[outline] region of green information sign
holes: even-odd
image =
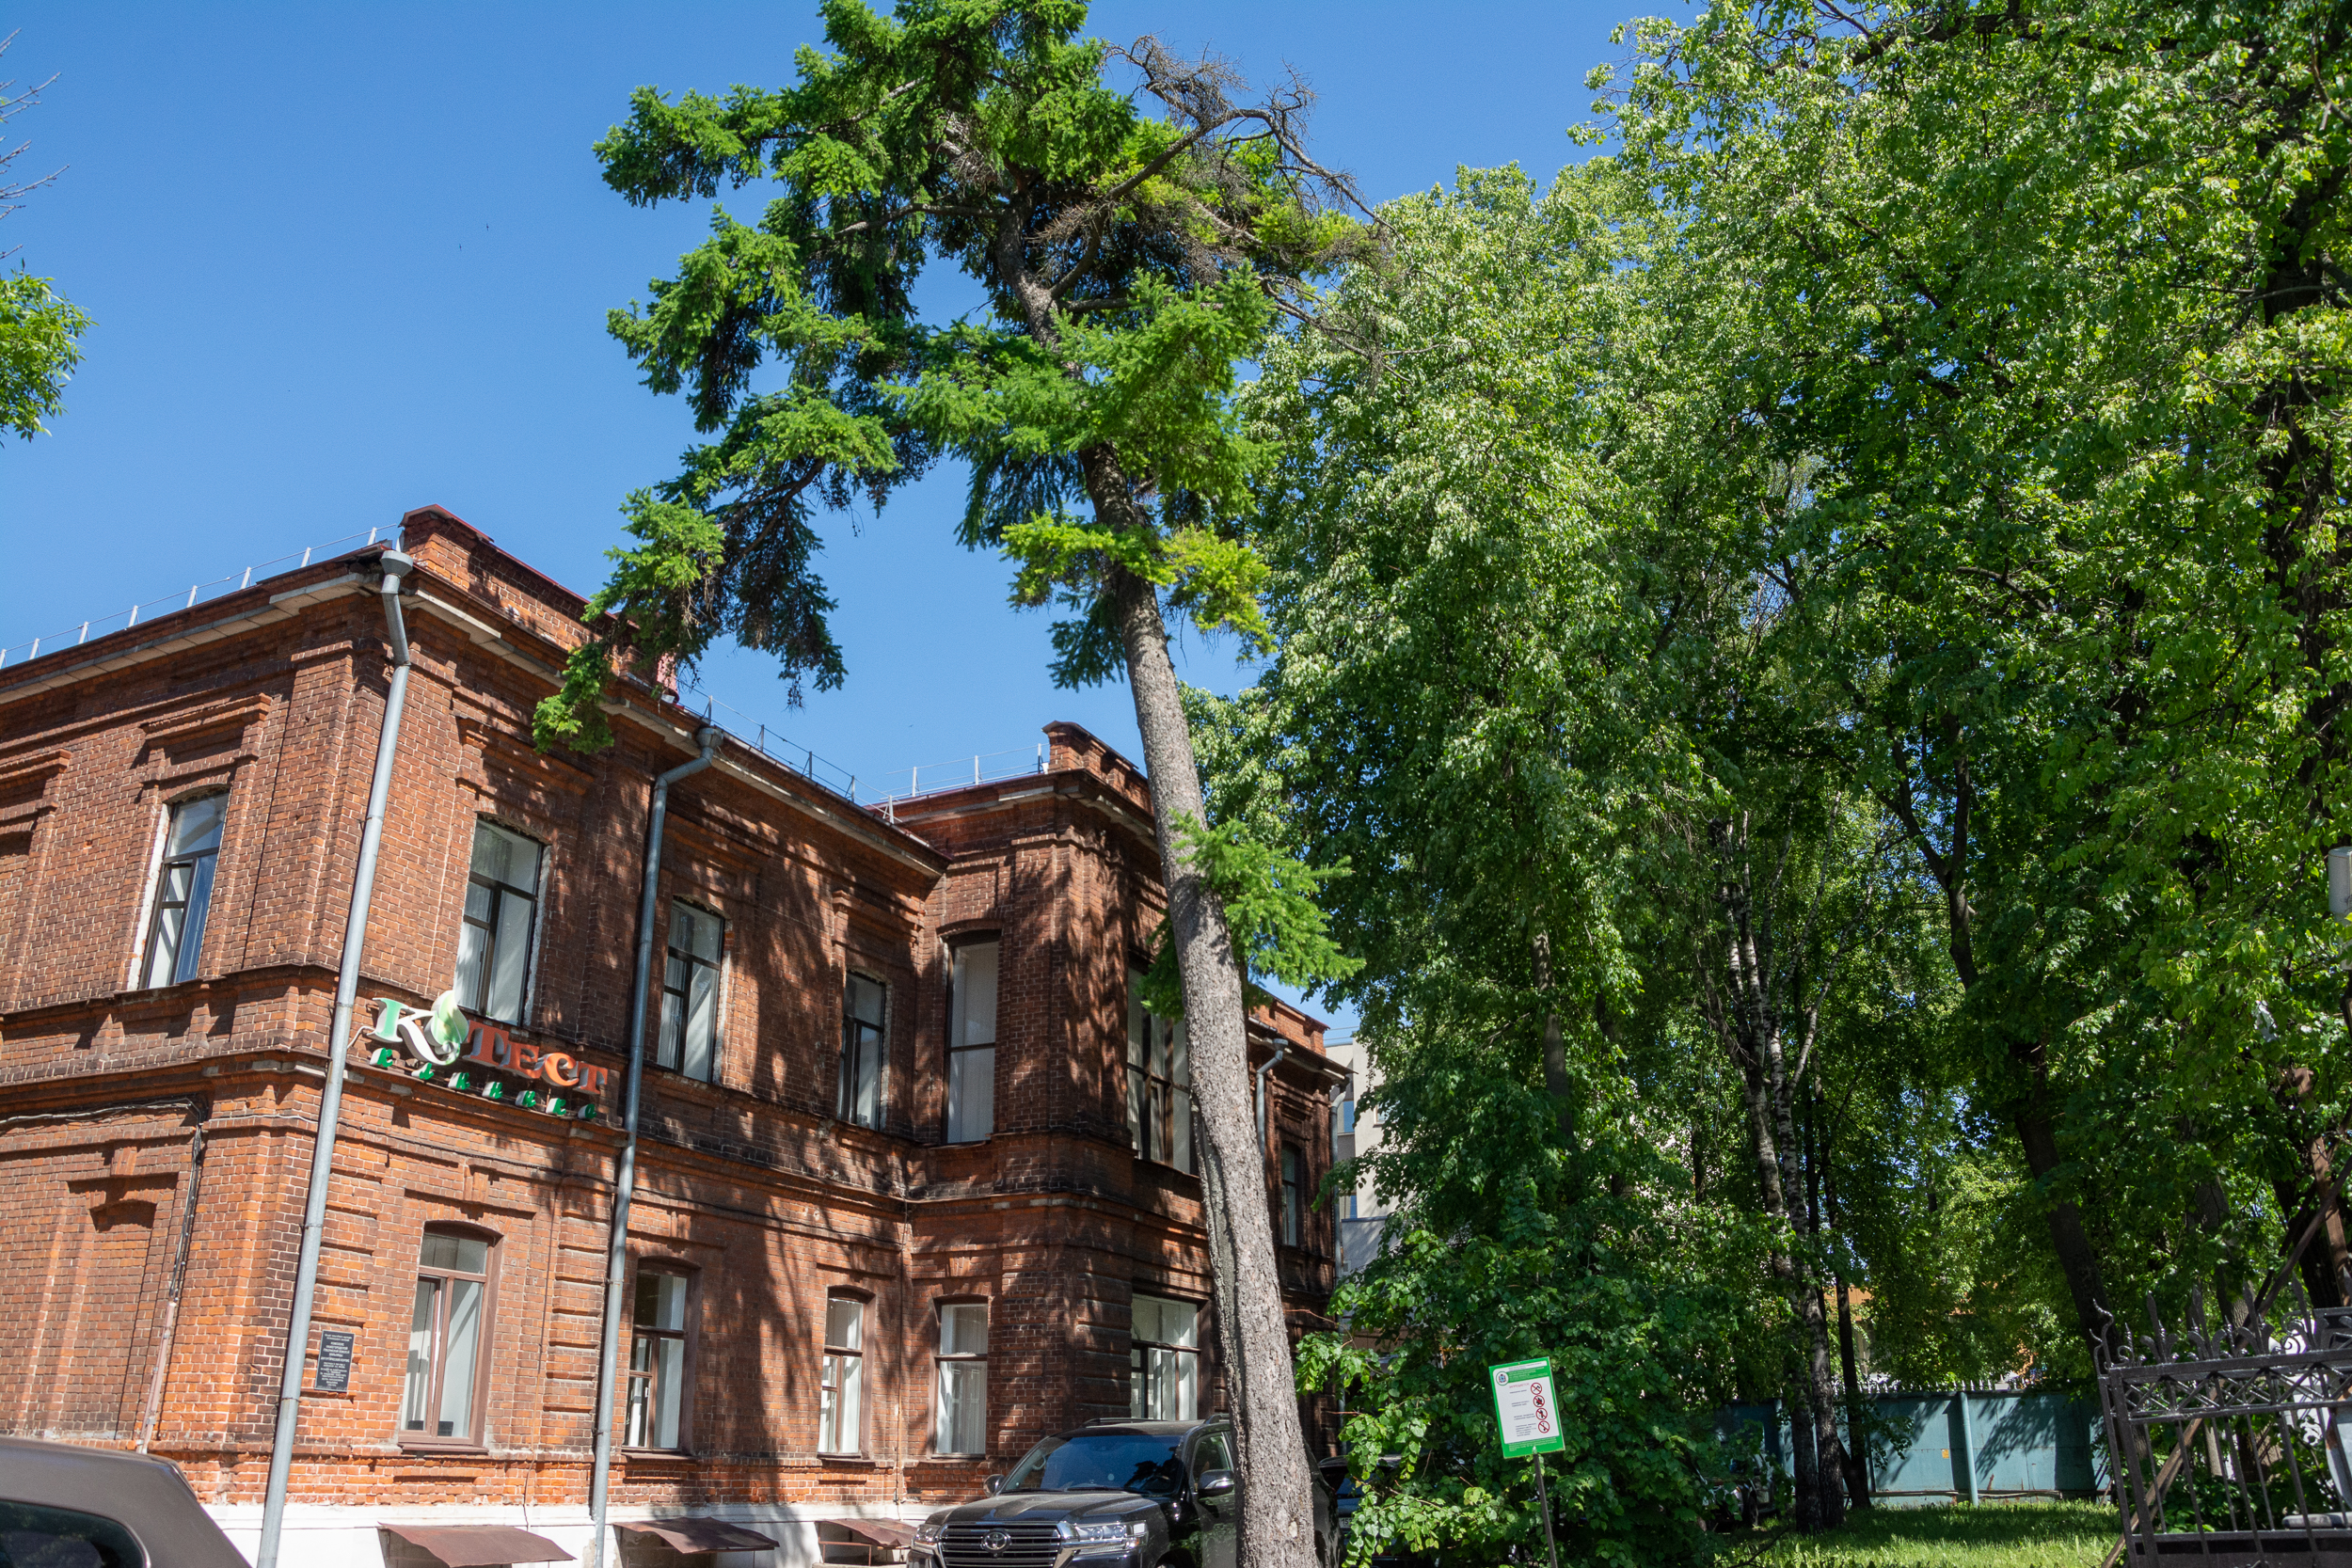
[[[1565,1449],[1549,1358],[1536,1359],[1492,1366],[1490,1371],[1503,1456],[1520,1457]]]

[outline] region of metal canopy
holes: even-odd
[[[700,1517],[671,1517],[639,1521],[613,1521],[613,1528],[624,1531],[654,1536],[682,1554],[731,1551],[764,1550],[779,1545],[772,1538],[724,1521]]]
[[[426,1551],[448,1568],[488,1568],[492,1565],[575,1560],[573,1555],[544,1537],[517,1528],[494,1525],[439,1527],[379,1524],[379,1528]]]

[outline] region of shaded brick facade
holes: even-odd
[[[807,1522],[850,1513],[907,1516],[968,1495],[1045,1433],[1129,1409],[1130,1297],[1209,1301],[1199,1180],[1133,1151],[1127,1113],[1128,984],[1162,907],[1141,774],[1075,726],[1055,725],[1043,772],[900,801],[887,817],[823,788],[738,739],[673,791],[657,910],[655,997],[674,900],[725,919],[711,1082],[648,1067],[630,1257],[689,1282],[680,1449],[626,1451],[613,1465],[614,1517],[691,1510],[764,1523],[797,1560],[814,1555]],[[0,673],[0,1309],[17,1329],[19,1376],[0,1398],[0,1431],[152,1449],[178,1462],[233,1532],[258,1518],[345,914],[389,670],[383,621],[363,551]],[[443,511],[425,508],[403,524],[417,567],[405,609],[415,657],[363,960],[360,996],[425,1006],[456,975],[475,824],[487,820],[543,847],[526,996],[509,1060],[552,1052],[610,1076],[592,1120],[577,1093],[475,1064],[464,1087],[366,1039],[351,1053],[312,1332],[353,1336],[349,1387],[307,1394],[293,1476],[288,1561],[374,1561],[376,1520],[522,1522],[577,1549],[583,1544],[600,1304],[651,775],[692,756],[695,717],[643,689],[613,704],[614,748],[592,757],[534,752],[529,719],[579,635],[580,602]],[[470,1431],[447,1440],[403,1430],[413,1301],[427,1228],[487,1244],[486,1304]],[[172,805],[226,792],[208,915],[191,979],[139,985]],[[1317,1022],[1282,1008],[1253,1020],[1253,1063],[1289,1048],[1272,1078],[1267,1187],[1276,1205],[1285,1145],[1310,1192],[1329,1168],[1329,1069]],[[951,949],[993,937],[999,956],[993,1136],[945,1143]],[[940,1302],[988,1306],[984,1456],[933,1453]],[[821,1345],[829,1298],[861,1304],[865,1405],[852,1454],[819,1454]],[[880,1126],[837,1116],[846,987],[852,973],[887,987]],[[1312,1208],[1280,1257],[1295,1324],[1318,1323],[1336,1253],[1329,1213]],[[1219,1402],[1204,1309],[1202,1410]]]

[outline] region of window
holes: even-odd
[[[1296,1246],[1302,1242],[1303,1161],[1297,1147],[1285,1143],[1280,1150],[1281,1207],[1281,1239],[1284,1245]]]
[[[537,842],[485,821],[477,821],[467,893],[455,987],[461,1007],[496,1021],[510,1023],[523,1022],[543,848]]]
[[[44,1568],[128,1568],[150,1561],[148,1552],[129,1530],[113,1519],[98,1514],[20,1502],[0,1501],[0,1548],[13,1563]]]
[[[844,1035],[839,1072],[838,1117],[843,1120],[869,1128],[881,1127],[884,1090],[885,1028],[888,988],[882,982],[852,973],[849,977],[844,1010]]]
[[[1193,1473],[1196,1478],[1202,1478],[1220,1470],[1230,1471],[1234,1468],[1226,1437],[1220,1433],[1203,1435],[1195,1446]]]
[[[992,1134],[997,1006],[998,942],[989,941],[966,942],[955,949],[951,983],[946,1142],[955,1143],[985,1140]]]
[[[824,1334],[818,1452],[851,1455],[860,1451],[861,1433],[863,1301],[838,1295],[828,1298]]]
[[[423,1239],[415,1292],[401,1420],[402,1436],[472,1442],[476,1437],[477,1387],[486,1333],[491,1243],[474,1236],[428,1230]]]
[[[1131,1358],[1131,1418],[1138,1419],[1191,1420],[1197,1418],[1199,1374],[1198,1332],[1199,1309],[1193,1305],[1137,1293],[1134,1298]]]
[[[680,901],[672,901],[657,1063],[703,1083],[713,1079],[719,1004],[719,972],[724,926],[723,917]]]
[[[1187,1037],[1178,1023],[1150,1012],[1142,1004],[1139,989],[1141,972],[1132,974],[1128,1015],[1128,1118],[1134,1149],[1145,1158],[1189,1171],[1193,1169],[1193,1132]]]
[[[944,1304],[940,1307],[940,1348],[937,1359],[937,1404],[933,1450],[941,1454],[979,1455],[986,1453],[986,1415],[988,1308],[985,1303]]]
[[[675,1450],[685,1447],[683,1424],[687,1353],[689,1278],[683,1274],[641,1266],[637,1275],[633,1317],[633,1332],[627,1398],[624,1443],[628,1448]]]
[[[163,987],[193,978],[197,973],[228,796],[215,793],[178,803],[171,808],[144,958],[144,988]]]
[[[1340,1102],[1339,1115],[1334,1128],[1335,1138],[1353,1134],[1357,1130],[1356,1102],[1352,1095]]]

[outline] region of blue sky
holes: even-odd
[[[146,5],[16,0],[4,24],[18,35],[0,70],[22,86],[57,77],[9,139],[32,142],[15,175],[65,171],[0,227],[7,265],[48,277],[97,321],[52,435],[0,450],[0,648],[442,503],[552,577],[586,593],[600,583],[623,494],[666,476],[692,432],[681,406],[642,389],[602,323],[697,240],[707,208],[632,209],[601,185],[590,149],[642,83],[674,89],[787,81],[795,46],[821,38],[814,5]],[[1547,180],[1574,154],[1565,129],[1588,116],[1585,71],[1622,55],[1609,30],[1659,0],[1565,0],[1553,4],[1118,4],[1097,6],[1090,30],[1119,41],[1151,31],[1187,53],[1212,46],[1257,81],[1295,66],[1317,90],[1316,147],[1375,201],[1452,180],[1456,166],[1517,163]],[[732,649],[710,662],[704,682],[718,697],[864,779],[977,753],[1032,750],[1046,720],[1073,719],[1140,759],[1125,687],[1060,691],[1047,678],[1047,616],[1005,607],[1006,566],[952,546],[961,476],[943,471],[900,495],[883,515],[834,519],[824,559],[850,679],[792,711],[771,663]],[[1193,642],[1182,651],[1185,678],[1227,691],[1248,683],[1229,646]]]

